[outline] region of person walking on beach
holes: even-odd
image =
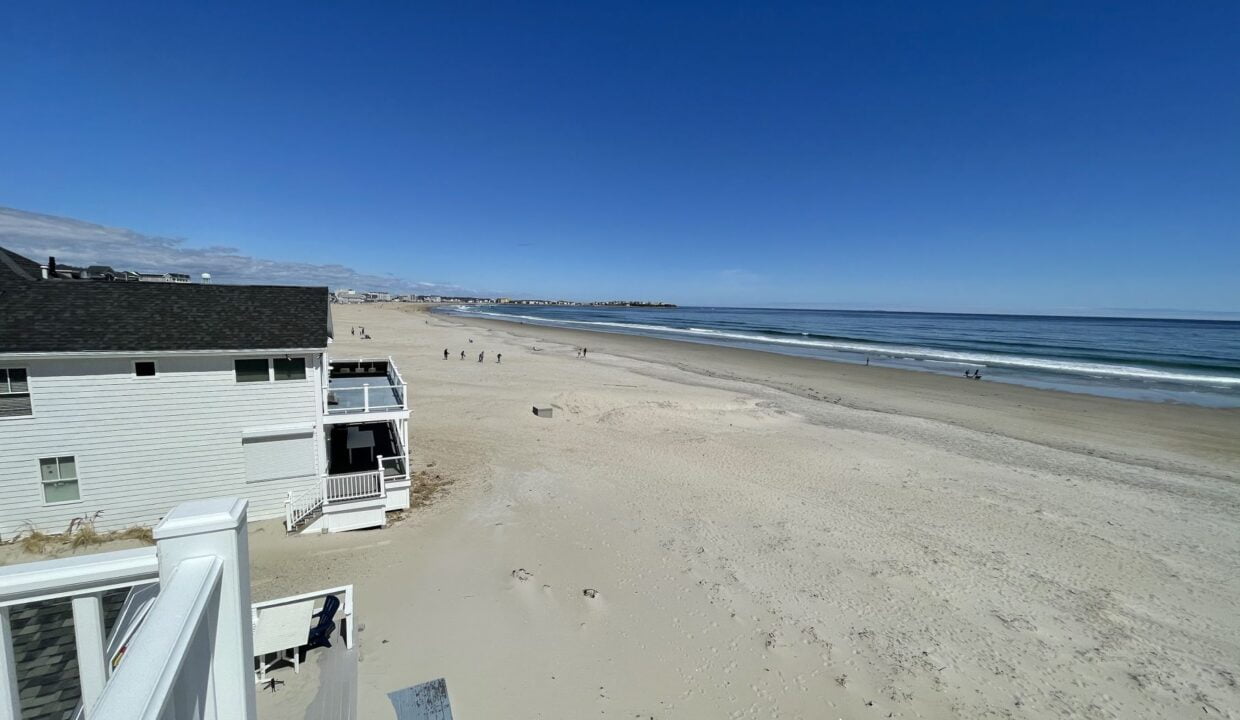
[[[351,335],[356,336],[356,326],[351,326]]]
[[[582,350],[582,355],[581,355],[583,359],[587,356],[588,352],[588,348],[583,347]]]
[[[497,353],[497,364],[500,364],[502,361],[502,353]]]
[[[449,351],[446,347],[443,352],[443,356],[444,360],[447,360],[449,356]]]
[[[464,360],[466,356],[466,354],[464,350],[462,350],[460,354],[460,360]]]
[[[484,361],[484,357],[485,351],[481,351],[479,354],[478,358],[478,362],[481,363]]]

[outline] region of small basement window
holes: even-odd
[[[152,377],[156,375],[156,365],[154,361],[138,361],[134,363],[134,372],[136,377]]]
[[[64,456],[60,457],[42,458],[39,461],[45,503],[50,504],[79,501],[80,497],[78,479],[76,469],[76,460],[74,456]]]
[[[306,378],[305,368],[305,358],[298,358],[277,358],[273,360],[274,379],[278,381],[287,380],[301,380]]]
[[[265,382],[270,379],[268,359],[241,359],[235,360],[235,373],[237,382]]]

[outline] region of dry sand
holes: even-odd
[[[356,586],[361,648],[359,718],[394,718],[385,693],[444,676],[457,718],[1214,718],[1240,718],[1240,412],[1117,401],[879,368],[855,367],[739,350],[434,316],[406,306],[336,306],[334,357],[391,354],[411,386],[413,463],[452,482],[436,501],[382,531],[286,538],[277,522],[255,523],[251,538],[255,601],[349,582]],[[318,678],[313,660],[277,694],[259,697],[264,719],[302,718]],[[375,339],[359,342],[347,330],[362,324]],[[534,404],[555,406],[554,418],[534,417]],[[591,347],[588,360],[576,359],[574,345]]]
[[[887,718],[1151,718],[1240,717],[1240,477],[1240,413],[1117,401],[872,367],[853,367],[745,351],[435,316],[407,306],[337,306],[335,356],[392,354],[411,386],[414,463],[455,481],[443,498],[385,531],[284,539],[275,526],[254,533],[255,599],[353,581],[361,622],[360,717],[393,717],[385,692],[445,676],[457,718]],[[294,717],[295,706],[269,698],[263,706]],[[347,330],[362,324],[375,339],[358,342]],[[534,417],[534,404],[554,405],[553,419]],[[576,359],[574,345],[590,346],[588,360]]]

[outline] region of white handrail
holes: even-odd
[[[392,456],[379,456],[379,467],[383,474],[385,480],[390,478],[407,476],[408,472],[408,459],[407,455],[396,455]],[[403,470],[396,468],[393,474],[388,474],[387,468],[383,463],[391,461],[403,462]]]
[[[285,502],[286,520],[286,528],[291,532],[293,528],[305,518],[321,507],[325,496],[325,487],[323,479],[319,479],[311,486],[306,488],[294,496],[294,491],[289,491]]]
[[[5,607],[99,592],[158,581],[158,565],[156,550],[152,547],[21,564],[0,568],[0,607]]]
[[[388,360],[389,381],[393,386],[400,388],[400,394],[399,398],[402,409],[408,409],[407,390],[407,386],[396,364],[392,358],[388,355]]]
[[[141,548],[93,555],[35,562],[0,568],[0,718],[20,715],[10,612],[11,608],[29,603],[68,598],[72,599],[75,643],[79,649],[79,680],[84,700],[96,699],[106,679],[106,658],[102,639],[105,635],[100,602],[101,592],[158,582],[158,563],[155,548]]]
[[[212,625],[218,612],[224,561],[219,556],[207,555],[182,560],[161,586],[160,594],[131,642],[132,649],[117,669],[99,701],[88,713],[90,720],[159,720],[210,717],[216,713],[212,665]]]
[[[330,385],[322,387],[324,400],[324,413],[330,415],[356,413],[393,411],[406,409],[405,397],[407,389],[405,385],[373,384],[366,383],[359,387],[331,387]],[[362,406],[355,406],[349,407],[328,405],[326,399],[329,394],[337,396],[362,395]],[[387,393],[381,391],[388,391],[392,396],[390,400],[384,397]],[[373,396],[378,400],[372,400]]]

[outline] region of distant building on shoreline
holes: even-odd
[[[145,282],[179,284],[187,284],[191,282],[190,274],[169,272],[159,273],[145,273],[128,270],[118,270],[106,265],[91,265],[86,268],[58,263],[54,256],[48,258],[46,263],[40,264],[6,251],[6,257],[9,262],[14,262],[14,258],[20,258],[23,265],[29,263],[29,272],[32,276],[42,279],[81,280],[115,282]]]
[[[441,304],[494,305],[591,307],[664,308],[676,308],[675,304],[659,301],[629,300],[585,301],[538,299],[520,299],[508,297],[489,298],[485,297],[405,294],[395,295],[389,292],[377,291],[358,291],[347,288],[338,288],[332,295],[332,302],[343,304],[381,302],[393,302]]]

